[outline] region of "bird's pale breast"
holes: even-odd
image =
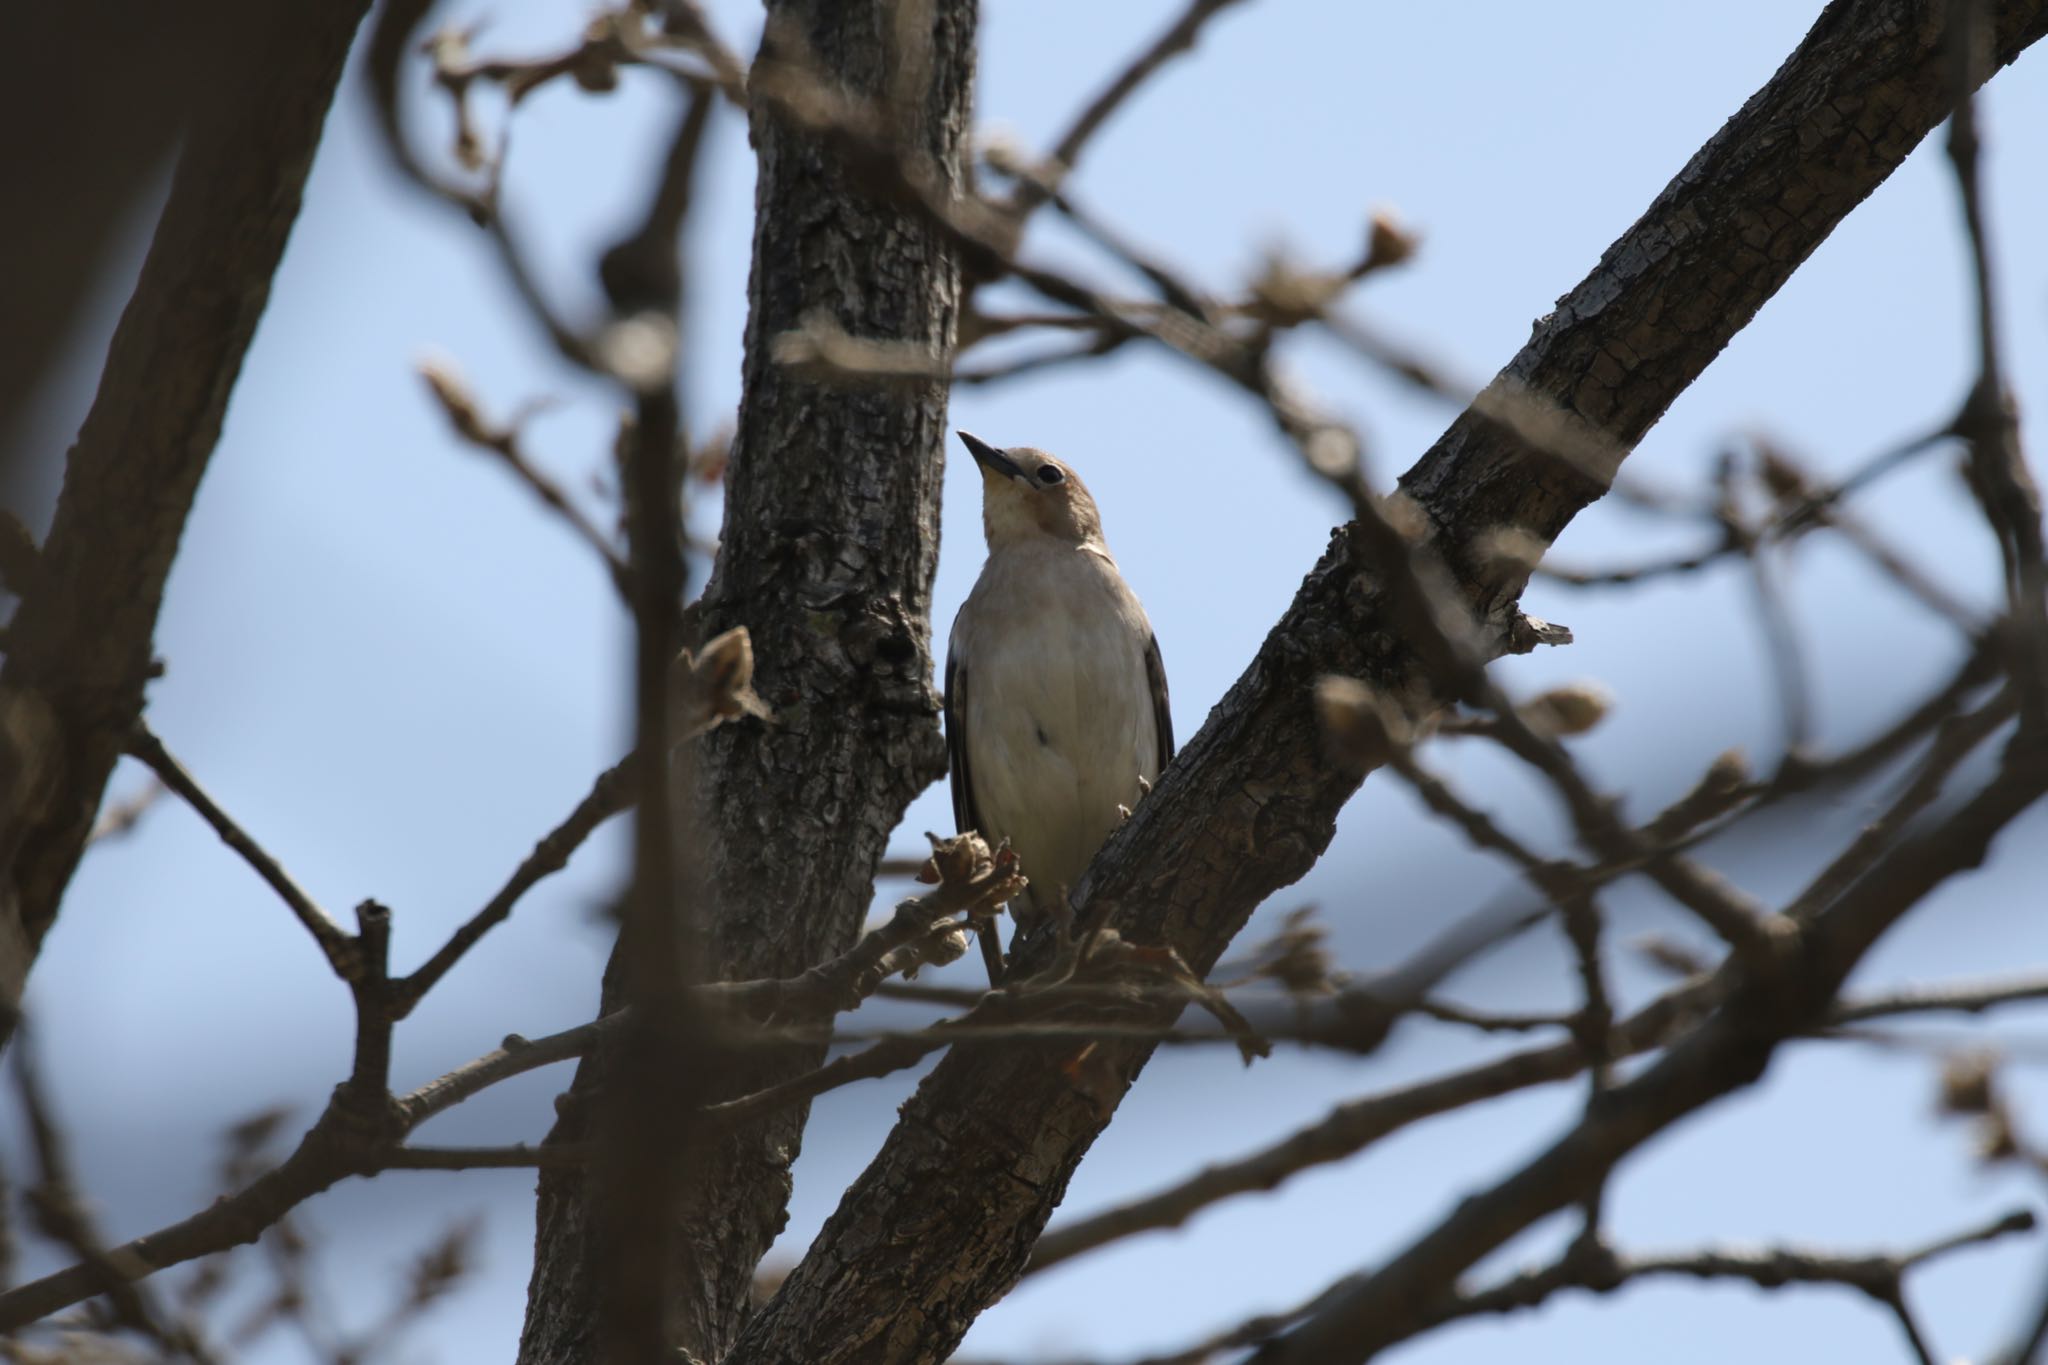
[[[1118,806],[1135,806],[1143,781],[1157,780],[1159,743],[1144,654],[1151,633],[1141,607],[1104,553],[1089,548],[1032,546],[1005,551],[991,558],[955,625],[952,648],[971,662],[972,680],[966,696],[965,730],[975,806],[990,840],[1008,837],[1031,881],[1030,907],[1042,915],[1077,880],[1119,819]]]

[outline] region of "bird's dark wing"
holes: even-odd
[[[956,654],[949,649],[945,673],[943,718],[948,748],[950,789],[957,833],[976,830],[989,839],[975,808],[966,737],[966,709],[967,669],[960,663]],[[978,927],[980,946],[991,987],[999,982],[1004,972],[1004,960],[999,936],[992,922],[984,920]]]
[[[1157,731],[1159,766],[1162,772],[1171,760],[1175,752],[1166,675],[1156,635],[1148,637],[1144,660]]]
[[[975,809],[965,730],[966,724],[965,704],[968,671],[950,649],[945,671],[943,719],[948,748],[950,788],[957,832],[980,831],[987,837]]]

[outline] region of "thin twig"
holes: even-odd
[[[632,753],[595,778],[591,789],[564,820],[539,841],[496,894],[466,922],[424,964],[395,985],[393,1003],[403,1018],[489,930],[508,917],[519,901],[535,884],[564,868],[574,853],[604,821],[630,808],[635,797],[636,755]]]
[[[169,753],[144,722],[138,721],[130,734],[125,751],[149,767],[161,782],[193,808],[200,818],[274,890],[312,936],[335,973],[345,981],[353,981],[361,969],[353,940],[284,869],[282,865],[238,825]]]
[[[1577,1247],[1549,1266],[1515,1275],[1489,1288],[1453,1296],[1431,1315],[1427,1327],[1474,1316],[1508,1313],[1540,1305],[1561,1289],[1582,1288],[1604,1295],[1642,1278],[1677,1276],[1705,1280],[1736,1279],[1770,1290],[1794,1285],[1831,1284],[1852,1288],[1895,1311],[1919,1361],[1933,1365],[1935,1358],[1904,1306],[1903,1277],[1918,1266],[1953,1252],[2034,1230],[2037,1220],[2030,1210],[2016,1210],[1989,1222],[1903,1253],[1842,1253],[1787,1247],[1759,1249],[1713,1248],[1665,1254],[1622,1254],[1604,1246]]]
[[[1020,180],[1010,204],[1010,211],[1021,219],[1045,201],[1072,169],[1091,138],[1145,81],[1174,57],[1193,48],[1205,22],[1238,0],[1192,0],[1187,9],[1085,106],[1055,145],[1045,165],[1033,175]]]
[[[1585,1065],[1585,1054],[1576,1039],[1533,1048],[1457,1072],[1340,1105],[1321,1120],[1245,1157],[1217,1164],[1141,1199],[1052,1228],[1040,1237],[1025,1272],[1029,1275],[1141,1231],[1179,1226],[1203,1208],[1239,1194],[1273,1189],[1299,1172],[1349,1156],[1410,1124],[1514,1091],[1570,1079]],[[1613,1029],[1615,1055],[1628,1056],[1666,1043],[1683,1025],[1709,1007],[1721,987],[1707,978],[1677,987]]]
[[[418,369],[457,435],[471,446],[495,457],[592,550],[623,597],[627,589],[626,567],[609,537],[597,527],[559,484],[536,466],[524,453],[518,421],[503,425],[493,424],[483,414],[473,394],[448,362],[426,361]]]
[[[510,1034],[501,1046],[399,1097],[396,1104],[413,1126],[504,1080],[553,1063],[583,1056],[608,1034],[616,1032],[625,1019],[621,1011],[534,1041]]]

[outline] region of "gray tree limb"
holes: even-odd
[[[1927,0],[1836,0],[1777,74],[1698,153],[1402,482],[1428,517],[1434,541],[1479,617],[1506,632],[1529,567],[1483,552],[1506,529],[1544,546],[1605,488],[1618,461],[1840,221],[1890,173],[1954,105],[1943,52],[1944,5]],[[736,1343],[729,1362],[941,1361],[980,1311],[1013,1283],[1073,1170],[1109,1117],[1062,1072],[1062,1048],[956,1048],[923,1083],[874,1162],[850,1189],[809,1254]],[[1265,897],[1301,876],[1330,842],[1337,812],[1361,779],[1326,763],[1311,701],[1316,679],[1331,672],[1360,675],[1387,692],[1426,701],[1430,686],[1362,549],[1357,523],[1340,530],[1251,664],[1084,879],[1079,905],[1108,897],[1126,939],[1169,943],[1204,971]],[[1998,7],[1994,48],[2001,66],[2048,30],[2048,0],[2013,0]],[[1111,1052],[1126,1085],[1150,1049],[1138,1044]]]

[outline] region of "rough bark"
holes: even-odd
[[[216,442],[229,395],[265,304],[348,49],[370,0],[324,0],[306,5],[237,4],[220,45],[203,56],[203,86],[215,93],[197,111],[140,279],[115,333],[94,403],[68,458],[63,492],[32,577],[8,633],[7,661],[0,675],[0,969],[0,1003],[12,1003],[57,912],[124,737],[141,709],[163,587],[201,475]]]
[[[1402,481],[1434,525],[1434,538],[1484,618],[1503,621],[1527,575],[1474,553],[1484,537],[1512,528],[1545,543],[1604,490],[1612,467],[1841,219],[1886,177],[1951,107],[1941,5],[1933,0],[1837,0],[1775,77],[1706,145],[1530,339],[1474,410],[1463,414]],[[1079,1160],[1108,1119],[1060,1073],[1057,1048],[956,1048],[923,1083],[875,1160],[849,1191],[810,1252],[726,1357],[731,1364],[942,1361],[976,1316],[1013,1282]],[[1425,683],[1349,527],[1342,528],[1248,668],[1084,880],[1081,898],[1110,897],[1127,938],[1168,942],[1206,969],[1265,897],[1303,874],[1332,838],[1335,816],[1360,780],[1326,764],[1311,705],[1314,681],[1329,671],[1367,677],[1386,689],[1409,692]],[[1998,7],[1996,53],[2001,66],[2048,30],[2048,0],[2016,0]],[[1149,1051],[1133,1045],[1116,1053],[1128,1082]],[[1588,459],[1556,459],[1560,441]]]
[[[704,635],[744,624],[753,637],[758,689],[779,714],[776,724],[725,726],[699,750],[699,824],[711,858],[711,912],[705,925],[706,975],[729,978],[786,977],[852,945],[870,903],[875,868],[910,799],[945,770],[931,670],[930,593],[937,552],[947,390],[935,381],[852,387],[802,377],[773,361],[771,342],[819,309],[853,336],[920,343],[942,367],[952,351],[960,294],[958,267],[921,217],[883,207],[844,177],[815,141],[758,110],[751,129],[760,168],[742,395],[719,559],[700,614]],[[910,139],[957,185],[968,124],[976,13],[974,1],[776,0],[768,6],[771,46],[782,23],[801,36],[789,50],[859,97],[889,99]],[[757,1262],[782,1227],[806,1110],[793,1108],[723,1139],[694,1173],[675,1216],[699,1274],[675,1287],[671,1341],[705,1360],[719,1359],[744,1320]],[[603,1255],[592,1244],[587,1182],[567,1172],[542,1177],[536,1257],[520,1360],[562,1365],[594,1359]],[[767,1066],[757,1054],[714,1075],[709,1100],[726,1099],[815,1064],[821,1054],[798,1049]],[[573,1140],[587,1121],[574,1098],[601,1085],[610,1062],[601,1055],[584,1063],[554,1137]]]

